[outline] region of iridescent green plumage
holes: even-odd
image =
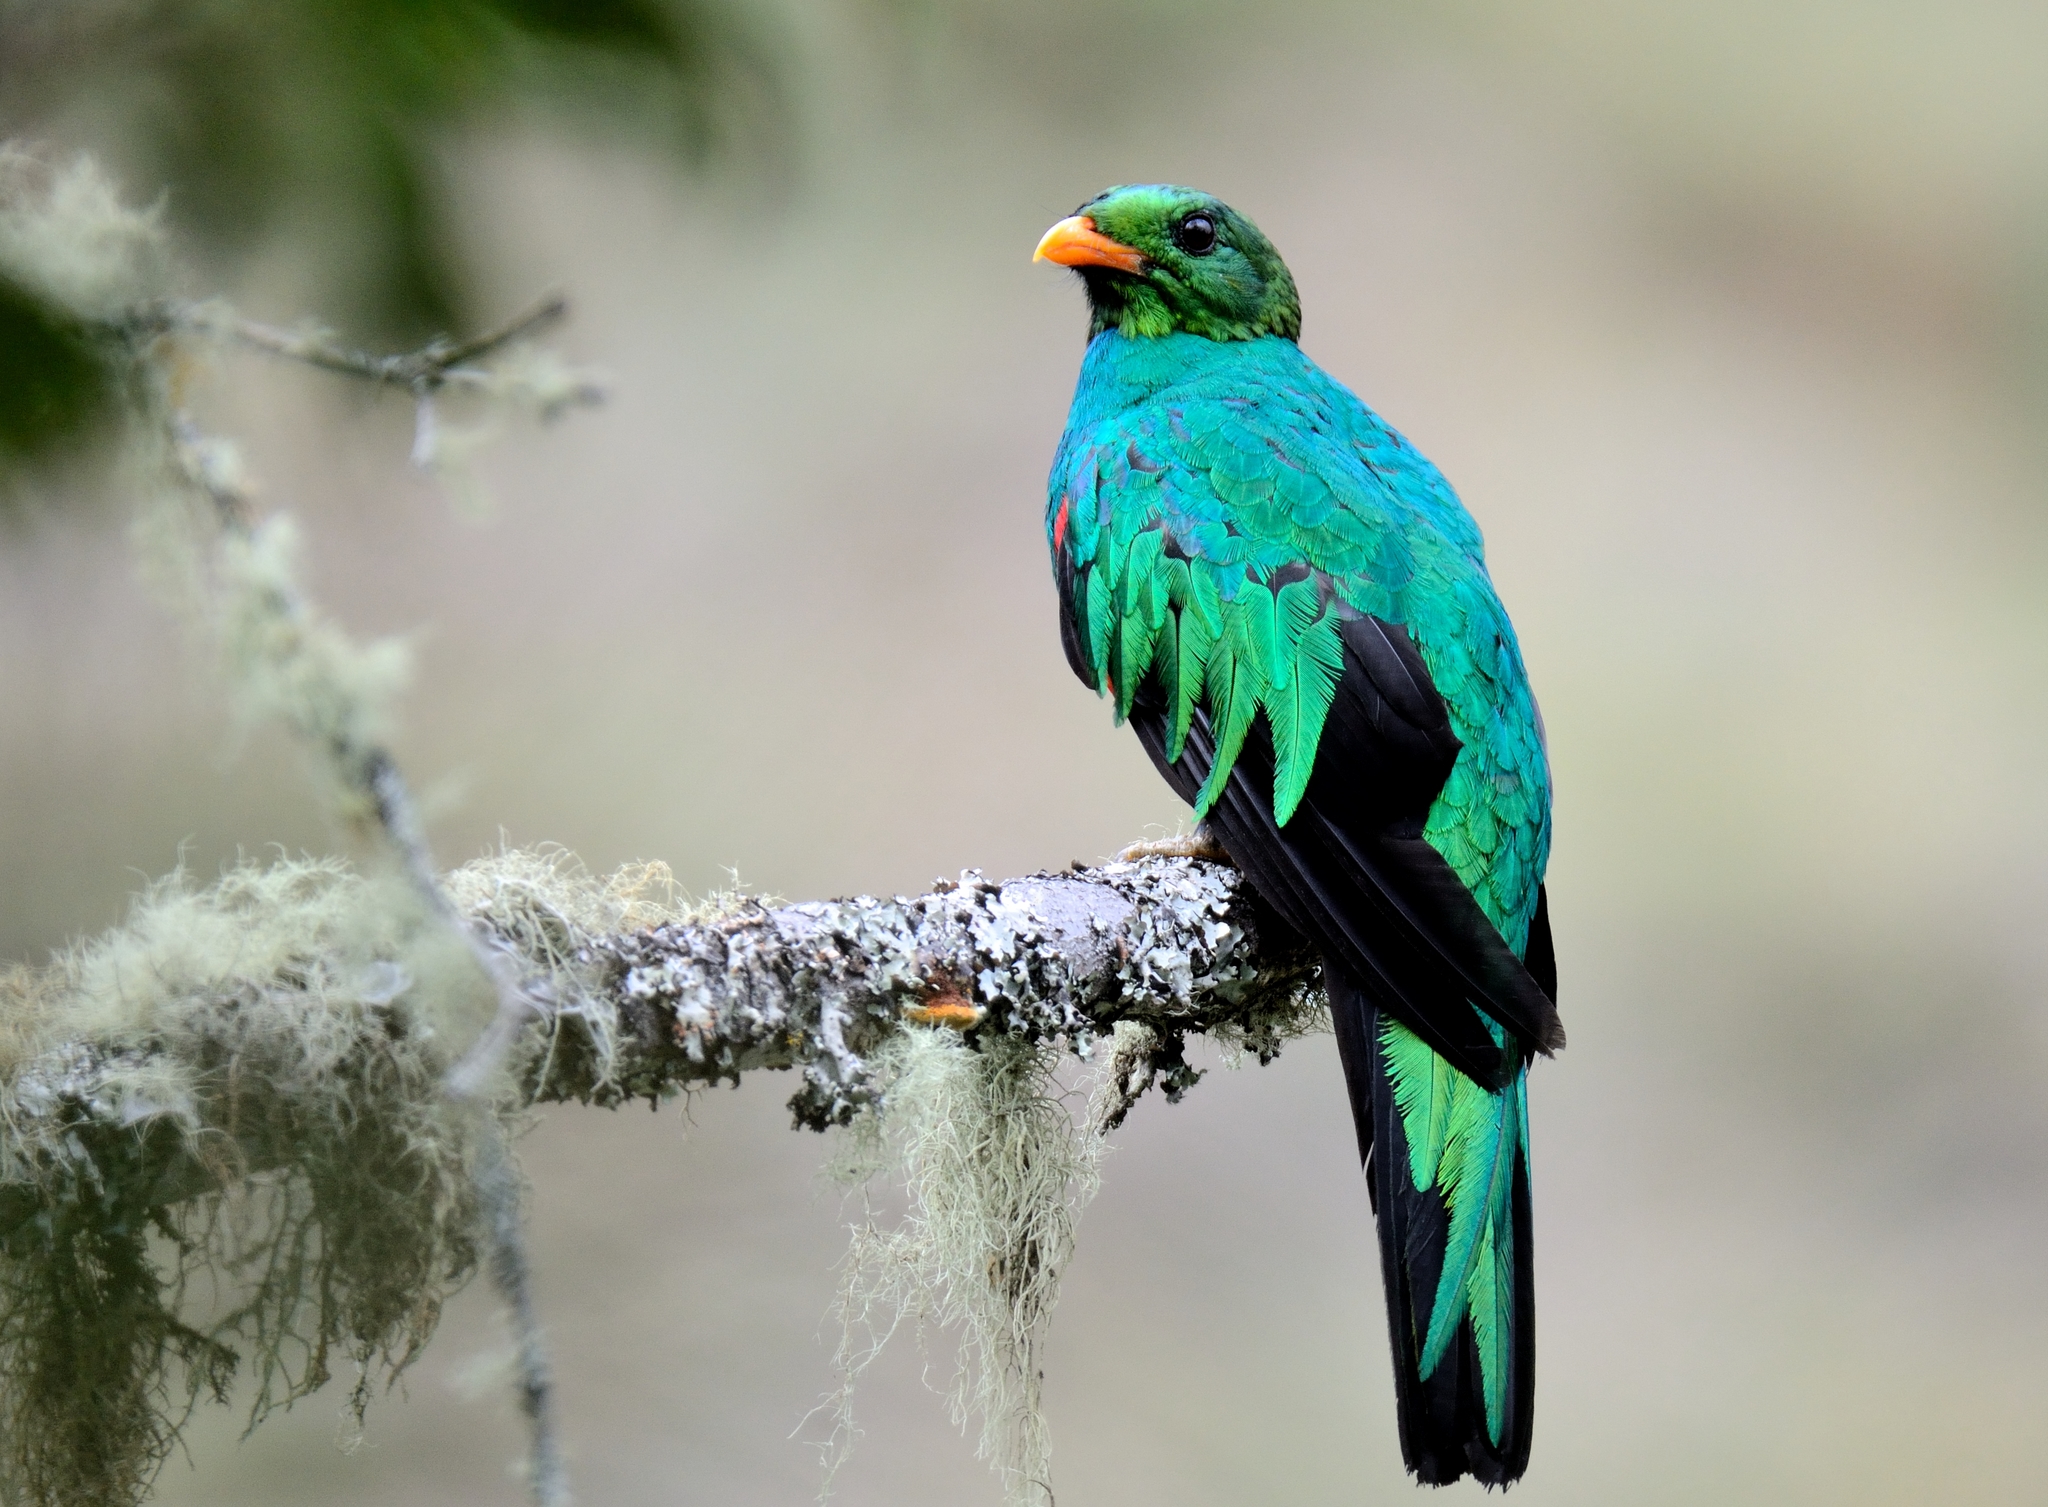
[[[1138,730],[1156,760],[1278,910],[1323,950],[1339,1024],[1362,1142],[1399,1161],[1403,1184],[1376,1168],[1406,1452],[1423,1480],[1513,1480],[1527,1459],[1530,1340],[1527,1221],[1526,1055],[1562,1043],[1546,988],[1523,967],[1549,842],[1549,780],[1540,726],[1512,629],[1488,578],[1478,529],[1434,466],[1300,351],[1294,287],[1273,249],[1242,216],[1192,190],[1145,186],[1110,191],[1082,209],[1069,257],[1090,288],[1093,333],[1049,488],[1047,519],[1070,661]]]

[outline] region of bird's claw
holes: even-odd
[[[1159,840],[1134,843],[1121,850],[1114,860],[1121,863],[1134,863],[1147,858],[1192,858],[1220,864],[1229,864],[1232,860],[1205,824],[1193,832]]]

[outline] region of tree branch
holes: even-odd
[[[235,870],[205,892],[158,886],[127,925],[40,972],[1,979],[22,1019],[42,1024],[0,1068],[6,1159],[0,1170],[0,1307],[30,1337],[50,1329],[59,1358],[94,1313],[28,1306],[95,1249],[79,1245],[105,1223],[172,1234],[171,1267],[135,1276],[143,1310],[177,1324],[185,1273],[201,1262],[258,1286],[218,1335],[190,1329],[189,1385],[222,1399],[245,1347],[263,1381],[256,1409],[311,1390],[327,1378],[326,1346],[345,1344],[363,1370],[352,1404],[359,1412],[379,1353],[395,1375],[425,1341],[441,1302],[480,1261],[512,1312],[533,1499],[550,1507],[568,1500],[546,1361],[519,1234],[519,1179],[502,1136],[526,1104],[569,1100],[617,1107],[773,1069],[796,1073],[795,1122],[818,1130],[898,1105],[888,1064],[906,1029],[959,1030],[971,1048],[1021,1040],[1089,1057],[1115,1040],[1085,1130],[1099,1136],[1154,1085],[1175,1100],[1201,1075],[1185,1061],[1185,1037],[1203,1032],[1267,1059],[1318,1019],[1314,963],[1229,866],[1170,856],[988,883],[972,872],[923,896],[772,905],[745,899],[647,926],[634,876],[600,883],[563,858],[510,851],[446,875],[446,913],[393,911],[393,884],[314,860]],[[532,1011],[487,1099],[450,1093],[444,1038],[450,924],[496,958],[496,980]],[[337,1309],[321,1293],[376,1289],[388,1270],[395,1285],[377,1307]],[[144,1398],[171,1395],[170,1356],[143,1357]],[[180,1425],[170,1416],[143,1451],[142,1484]],[[465,1169],[483,1225],[477,1250],[458,1187]],[[1058,1209],[1006,1209],[1014,1226],[1069,1218]],[[1059,1242],[1031,1246],[1033,1270],[1057,1270]],[[277,1346],[302,1346],[304,1366],[278,1373]],[[23,1497],[52,1503],[77,1497],[53,1486]],[[16,1417],[72,1404],[25,1400]],[[38,1370],[12,1383],[36,1400]],[[981,1274],[985,1259],[935,1269]]]
[[[1091,1054],[1120,1021],[1148,1026],[1155,1045],[1123,1070],[1123,1110],[1155,1084],[1174,1100],[1201,1075],[1184,1062],[1184,1038],[1203,1033],[1268,1059],[1315,1020],[1315,959],[1264,913],[1237,870],[1189,858],[1153,858],[990,883],[974,872],[922,896],[773,905],[747,899],[718,911],[641,929],[590,933],[571,919],[588,879],[536,885],[529,870],[507,882],[493,858],[456,871],[451,886],[471,926],[488,937],[534,1012],[514,1090],[523,1103],[577,1101],[615,1107],[776,1069],[801,1075],[791,1105],[797,1125],[820,1129],[845,1120],[877,1095],[870,1059],[903,1024],[949,1024],[970,1038],[995,1032]],[[162,1046],[71,1041],[50,1045],[11,1075],[16,1114],[46,1115],[85,1144],[144,1141],[152,1205],[168,1205],[220,1189],[224,1167],[237,1178],[278,1166],[285,1150],[230,1092],[199,1096],[184,1135],[156,1135],[123,1085],[154,1076],[150,1055]],[[306,955],[267,983],[226,979],[198,987],[199,1007],[219,1011],[223,1039],[245,1026],[257,987],[282,1011],[338,965]],[[18,1183],[0,1189],[0,1243],[39,1208],[33,1188]],[[402,977],[400,963],[347,961],[356,977]],[[391,1034],[382,1028],[362,1032],[358,1051],[375,1054]]]
[[[313,609],[288,579],[274,577],[250,598],[256,616],[268,621],[263,654],[270,675],[322,687],[323,694],[299,696],[284,720],[325,763],[338,788],[364,813],[421,902],[463,945],[496,997],[493,1017],[443,1076],[444,1092],[476,1115],[480,1152],[477,1186],[484,1202],[489,1276],[507,1305],[518,1354],[521,1407],[530,1428],[529,1491],[537,1507],[565,1507],[571,1497],[555,1431],[550,1372],[532,1293],[521,1228],[521,1185],[500,1125],[489,1114],[490,1091],[504,1060],[538,1009],[505,949],[459,914],[442,887],[409,786],[387,749],[366,734],[362,716],[336,712],[357,700],[313,649]],[[458,375],[486,383],[489,374],[463,367],[565,315],[567,302],[559,296],[483,335],[457,344],[438,340],[411,354],[376,358],[340,347],[323,334],[288,335],[224,311],[182,316],[184,327],[224,330],[234,339],[325,369],[410,388],[416,404],[415,462],[427,464],[434,448],[433,393]],[[174,479],[206,503],[222,537],[248,548],[257,542],[254,504],[228,446],[205,435],[173,399],[174,383],[159,381],[152,396]],[[572,401],[596,401],[579,387]]]
[[[1255,896],[1233,868],[1189,859],[1150,859],[989,883],[974,872],[927,895],[882,901],[871,897],[770,907],[749,900],[718,916],[587,939],[577,958],[597,987],[574,1003],[557,1001],[547,1022],[553,1049],[536,1056],[525,1090],[533,1101],[574,1099],[611,1105],[770,1068],[798,1071],[803,1081],[791,1103],[798,1124],[819,1128],[843,1121],[874,1096],[869,1060],[877,1044],[906,1020],[1067,1044],[1085,1055],[1123,1019],[1150,1025],[1163,1042],[1138,1093],[1161,1073],[1172,1098],[1194,1080],[1180,1053],[1189,1033],[1223,1035],[1268,1058],[1301,1024],[1314,960],[1261,915]]]

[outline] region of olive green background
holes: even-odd
[[[1478,516],[1548,718],[1558,799],[1551,891],[1571,1047],[1533,1085],[1541,1390],[1525,1505],[2037,1501],[2048,1384],[2048,1014],[2044,418],[2048,418],[2048,11],[1986,3],[1235,5],[874,6],[823,0],[763,12],[790,111],[784,165],[685,176],[659,147],[503,116],[451,138],[452,217],[487,317],[562,286],[577,310],[559,345],[611,373],[615,401],[545,432],[513,425],[477,462],[487,521],[406,468],[407,405],[247,357],[221,361],[202,398],[210,422],[244,437],[268,498],[304,519],[314,590],[357,631],[415,633],[419,668],[399,745],[447,862],[508,839],[565,843],[597,868],[659,856],[697,891],[740,878],[787,897],[916,890],[967,865],[1000,875],[1102,855],[1179,817],[1136,744],[1064,669],[1042,539],[1042,489],[1085,328],[1073,279],[1028,260],[1042,228],[1111,181],[1196,182],[1258,219],[1302,286],[1306,348],[1438,461]],[[1047,1382],[1061,1507],[1404,1501],[1369,1220],[1331,1041],[1312,1037],[1269,1068],[1214,1073],[1179,1107],[1146,1101],[1117,1138],[1054,1324]],[[787,1130],[784,1082],[768,1077],[658,1113],[552,1110],[528,1143],[535,1257],[580,1501],[751,1504],[812,1498],[842,1210],[815,1138]],[[202,658],[137,584],[116,481],[97,500],[25,509],[0,539],[0,954],[25,959],[113,921],[144,875],[335,842],[283,737],[236,734]],[[164,1502],[516,1503],[517,1426],[490,1364],[502,1335],[479,1288],[348,1456],[331,1448],[341,1396],[315,1398],[238,1446],[235,1418],[207,1415],[161,1482]],[[865,1391],[846,1505],[996,1502],[904,1338]],[[262,318],[305,313],[335,245],[284,229],[242,260],[194,263]]]

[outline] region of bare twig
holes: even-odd
[[[478,336],[457,342],[439,338],[412,352],[378,355],[347,347],[325,329],[284,330],[231,314],[202,316],[205,324],[243,345],[330,371],[417,393],[452,382],[477,381],[482,375],[469,367],[515,341],[535,334],[566,316],[568,304],[562,295],[551,295],[531,309]]]
[[[516,1039],[540,1011],[504,947],[457,913],[441,884],[409,786],[388,751],[345,722],[316,721],[304,715],[289,718],[300,737],[324,759],[335,782],[371,812],[373,824],[422,903],[460,937],[497,997],[493,1018],[445,1075],[449,1098],[468,1105],[486,1097]],[[496,1121],[479,1104],[484,1154],[477,1187],[484,1206],[491,1278],[507,1306],[519,1363],[521,1406],[529,1424],[529,1488],[538,1507],[566,1507],[570,1494],[553,1427],[551,1380],[523,1249],[520,1184]],[[412,388],[424,426],[432,422],[431,393],[473,361],[562,316],[567,304],[557,298],[485,335],[459,344],[438,342],[407,356],[372,357],[341,349],[316,336],[293,337],[238,319],[231,326],[238,339],[318,367]],[[205,500],[224,535],[247,541],[254,532],[254,500],[232,464],[230,447],[203,434],[190,416],[167,401],[159,404],[175,477]],[[273,584],[263,610],[281,624],[300,625],[310,617],[310,605],[282,585]],[[289,677],[291,657],[306,655],[304,633],[277,635],[274,669]]]
[[[479,1166],[475,1176],[489,1225],[489,1279],[509,1308],[508,1321],[514,1339],[519,1403],[529,1429],[527,1486],[536,1507],[567,1507],[571,1500],[566,1469],[561,1456],[553,1416],[552,1372],[532,1291],[521,1217],[523,1194],[519,1172],[506,1145],[503,1129],[493,1120],[486,1124],[479,1143]]]

